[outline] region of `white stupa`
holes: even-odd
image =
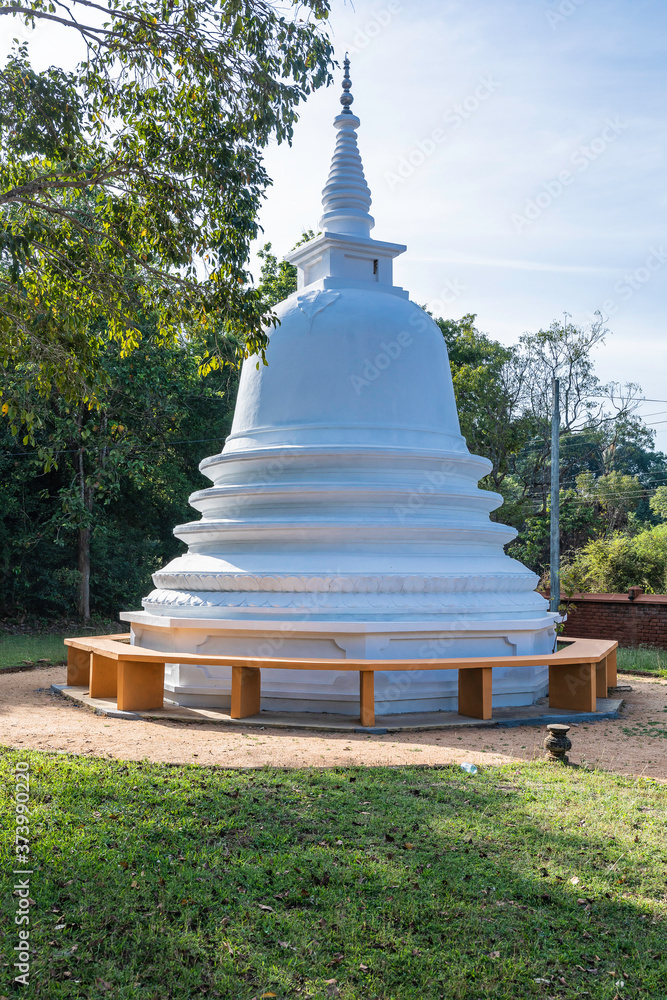
[[[143,601],[144,610],[121,615],[132,626],[132,642],[175,653],[166,673],[166,698],[179,705],[223,708],[230,705],[231,669],[178,664],[178,651],[289,657],[391,658],[537,654],[553,651],[555,617],[535,589],[538,577],[503,552],[516,531],[488,518],[503,498],[476,486],[492,463],[470,453],[460,432],[445,341],[435,322],[392,280],[392,261],[407,247],[371,239],[370,196],[357,146],[358,118],[353,114],[347,59],[335,149],[323,200],[322,233],[288,256],[298,269],[298,290],[275,308],[280,320],[267,351],[268,368],[251,357],[243,366],[233,425],[221,454],[205,459],[199,468],[214,484],[189,499],[202,518],[174,529],[189,550],[154,575],[155,590]],[[358,674],[270,669],[262,677],[262,709],[358,714]],[[457,679],[455,670],[376,674],[376,714],[456,710]],[[528,705],[547,691],[546,667],[495,671],[493,705]]]

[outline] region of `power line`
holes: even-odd
[[[577,502],[589,503],[593,501],[607,498],[628,497],[638,495],[640,496],[645,495],[656,490],[660,484],[667,483],[667,477],[662,477],[653,481],[650,485],[644,486],[638,485],[626,491],[620,490],[611,491],[607,493],[602,497],[588,497],[584,496],[564,497],[563,503],[579,503]],[[546,500],[548,492],[548,484],[545,485],[544,491],[539,492],[537,491],[528,492],[518,497],[508,497],[505,499],[518,501],[526,499],[533,500],[533,499]],[[570,482],[576,482],[576,480],[570,480]]]
[[[582,502],[589,503],[597,501],[603,501],[609,498],[613,499],[646,495],[659,487],[651,486],[649,487],[640,487],[626,491],[611,491],[607,493],[595,495],[589,495],[581,494],[570,497],[564,497],[560,503],[571,503]],[[547,499],[547,492],[542,493],[529,493],[523,496],[528,499]]]
[[[663,483],[667,483],[667,477],[660,477],[652,480],[652,482],[640,488],[643,490],[651,490],[657,488],[657,485]],[[545,482],[544,485],[544,491],[537,491],[529,492],[522,495],[525,497],[543,497],[549,485]],[[575,484],[579,476],[586,473],[578,473],[577,476],[566,479],[562,479],[560,484],[562,488],[566,484]]]
[[[667,399],[658,399],[642,397],[643,398],[636,398],[630,402],[650,402],[663,403],[667,404]],[[598,398],[604,398],[603,396]]]
[[[639,402],[650,402],[663,403],[667,404],[667,399],[659,399],[644,397],[636,397],[628,401],[628,404],[631,404]],[[608,395],[606,394],[595,395],[591,394],[588,398],[595,399],[609,399]]]
[[[595,500],[601,498],[568,498],[560,503],[561,511],[565,506],[574,507],[591,507]],[[539,510],[543,508],[543,504],[536,503],[535,500],[528,498],[535,510]],[[543,498],[546,502],[547,497]],[[616,499],[615,497],[611,497],[611,499]],[[634,499],[633,497],[629,497],[629,499]],[[642,499],[641,495],[638,500]]]
[[[198,443],[206,443],[212,441],[221,441],[220,435],[216,437],[205,439],[189,439],[178,441],[164,441],[159,444],[151,445],[135,452],[135,454],[140,454],[152,449],[174,445],[178,445]],[[37,449],[31,452],[21,453],[4,452],[7,457],[37,457]],[[68,449],[55,452],[54,455],[77,454],[80,449]],[[108,450],[114,450],[119,446],[110,446]]]

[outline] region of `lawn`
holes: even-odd
[[[13,961],[15,896],[10,893],[13,763],[28,760],[31,770],[31,923],[34,954],[29,995],[44,998],[172,998],[221,997],[226,1000],[326,998],[345,1000],[523,1000],[527,998],[663,998],[667,994],[665,788],[652,781],[539,763],[483,770],[471,777],[457,767],[231,771],[226,769],[112,761],[8,750],[2,756],[4,871],[8,888],[2,895],[0,924],[5,963]],[[0,970],[0,995],[14,995],[11,967]]]
[[[634,670],[654,674],[667,679],[667,650],[648,647],[641,647],[636,649],[618,648],[617,664],[620,671],[627,670]]]
[[[63,643],[64,637],[104,634],[126,630],[128,627],[119,622],[100,619],[87,627],[71,623],[60,623],[62,628],[49,632],[47,624],[44,631],[36,631],[31,634],[5,632],[0,634],[0,669],[34,663],[40,660],[50,660],[55,664],[67,662],[66,648]]]
[[[27,635],[10,635],[0,635],[0,669],[7,667],[19,666],[27,662],[33,663],[41,659],[48,659],[55,664],[66,662],[66,649],[63,643],[64,635],[49,634]]]

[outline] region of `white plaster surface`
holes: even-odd
[[[275,308],[281,323],[271,335],[266,367],[253,358],[244,363],[232,429],[221,454],[203,460],[201,470],[213,483],[190,498],[202,518],[174,529],[189,550],[154,575],[155,590],[144,600],[144,612],[123,613],[137,644],[171,650],[288,656],[395,658],[536,653],[536,668],[494,671],[494,705],[528,705],[546,693],[546,668],[539,666],[539,654],[553,650],[555,617],[535,589],[537,576],[503,552],[516,531],[488,518],[502,498],[477,486],[492,465],[487,459],[471,455],[460,432],[446,347],[438,326],[392,282],[391,261],[405,247],[371,240],[370,197],[356,143],[357,118],[345,110],[336,120],[338,143],[323,199],[325,232],[290,255],[299,270],[299,290]],[[267,670],[262,674],[263,707],[291,711],[358,712],[358,676],[354,673]],[[376,675],[377,714],[456,709],[456,671],[408,671]],[[175,663],[167,668],[167,694],[179,705],[228,707],[230,670]]]

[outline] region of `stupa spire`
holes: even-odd
[[[350,62],[346,52],[344,63],[343,92],[340,99],[343,110],[333,121],[338,133],[328,179],[323,191],[322,203],[324,211],[319,224],[324,232],[362,236],[368,238],[375,221],[369,213],[371,194],[364,175],[363,166],[357,143],[356,131],[361,123],[350,107],[354,99],[351,93],[351,82],[349,72]]]
[[[340,102],[343,107],[343,114],[352,114],[350,107],[354,100],[354,96],[350,93],[351,85],[351,80],[349,72],[350,62],[347,52],[344,61],[344,75],[342,84],[343,92],[340,99]]]

